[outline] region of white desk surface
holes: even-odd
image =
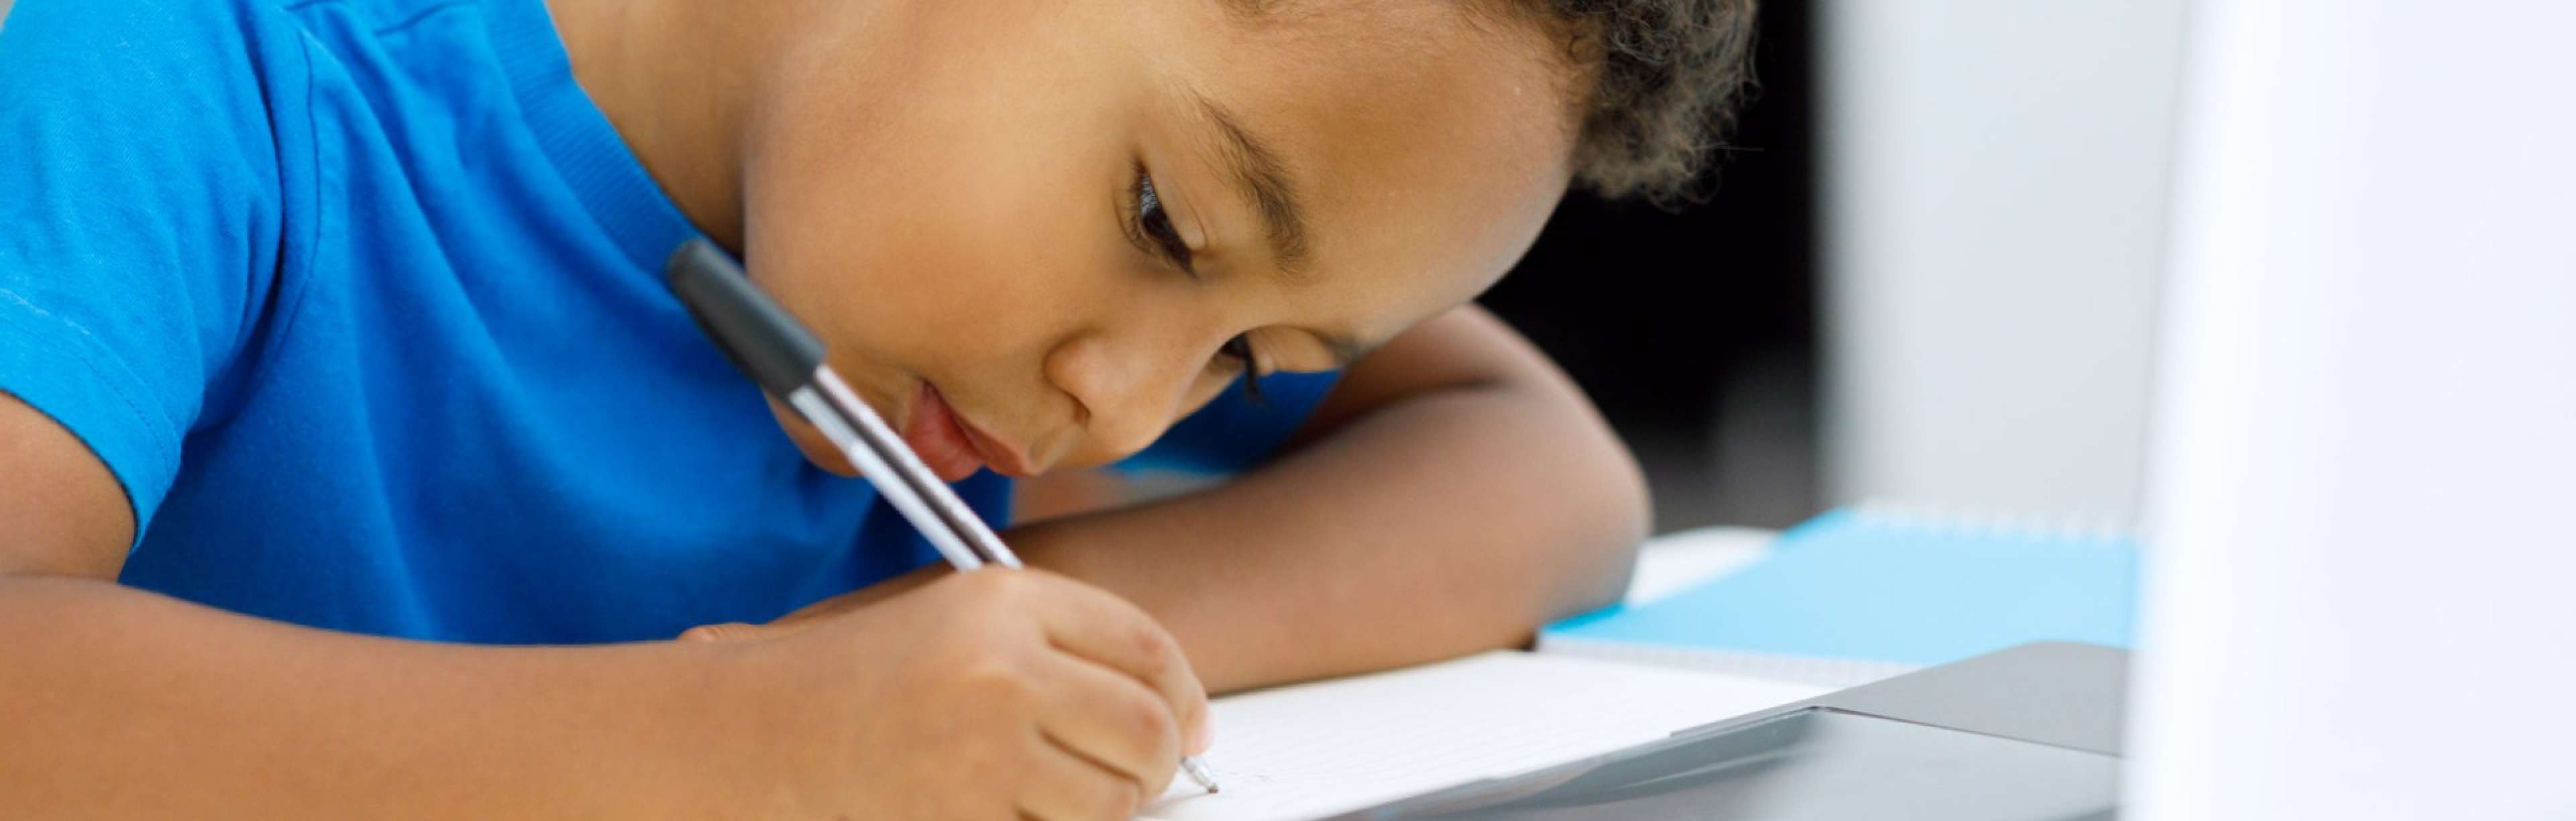
[[[1679,532],[1651,539],[1642,547],[1625,602],[1630,605],[1644,604],[1677,593],[1703,581],[1734,571],[1766,555],[1778,532],[1751,528],[1718,527]]]

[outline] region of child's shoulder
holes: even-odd
[[[224,133],[258,129],[276,92],[290,84],[300,84],[305,61],[291,20],[269,0],[15,0],[0,27],[0,126],[20,140],[47,134],[78,140],[85,134],[129,143],[165,136],[221,140]]]
[[[470,11],[485,4],[471,0],[17,0],[0,4],[7,17],[0,24],[0,57],[24,69],[47,68],[147,69],[163,83],[185,83],[190,72],[201,74],[233,64],[301,50],[312,38],[331,39],[332,29],[365,35],[381,34],[412,25],[447,10]]]
[[[135,83],[149,88],[183,89],[210,79],[230,80],[233,70],[260,62],[261,44],[278,38],[263,36],[261,19],[284,20],[265,0],[15,0],[0,28],[0,76],[19,84],[50,76],[78,81],[94,75],[101,81]]]
[[[285,11],[301,21],[319,24],[328,20],[330,27],[360,34],[376,35],[389,34],[412,28],[448,15],[468,15],[482,11],[488,6],[505,3],[531,3],[542,6],[544,0],[218,0],[226,4],[255,6],[263,10]]]

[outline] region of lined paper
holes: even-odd
[[[1285,821],[1343,812],[1480,779],[1509,776],[1666,737],[1674,731],[1814,697],[1826,688],[1713,673],[1657,669],[1613,662],[1505,651],[1396,672],[1298,686],[1220,699],[1212,704],[1218,745],[1202,758],[1223,786],[1223,792],[1206,795],[1182,778],[1141,816],[1172,821]]]

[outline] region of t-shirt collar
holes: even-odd
[[[609,121],[574,79],[568,54],[543,0],[483,0],[492,42],[536,142],[599,225],[638,266],[657,273],[679,245],[701,234],[646,170]]]

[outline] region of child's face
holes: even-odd
[[[1013,475],[1110,461],[1138,450],[1233,381],[1247,344],[1264,370],[1322,371],[1480,293],[1526,250],[1565,187],[1574,111],[1549,39],[1527,22],[1463,17],[1457,0],[1309,0],[1254,14],[1231,0],[943,0],[851,25],[880,35],[897,25],[901,53],[856,53],[845,36],[817,31],[776,84],[768,115],[752,127],[745,191],[746,255],[755,275],[828,341],[834,364],[946,479],[985,466]],[[847,471],[810,428],[788,427],[817,463]]]

